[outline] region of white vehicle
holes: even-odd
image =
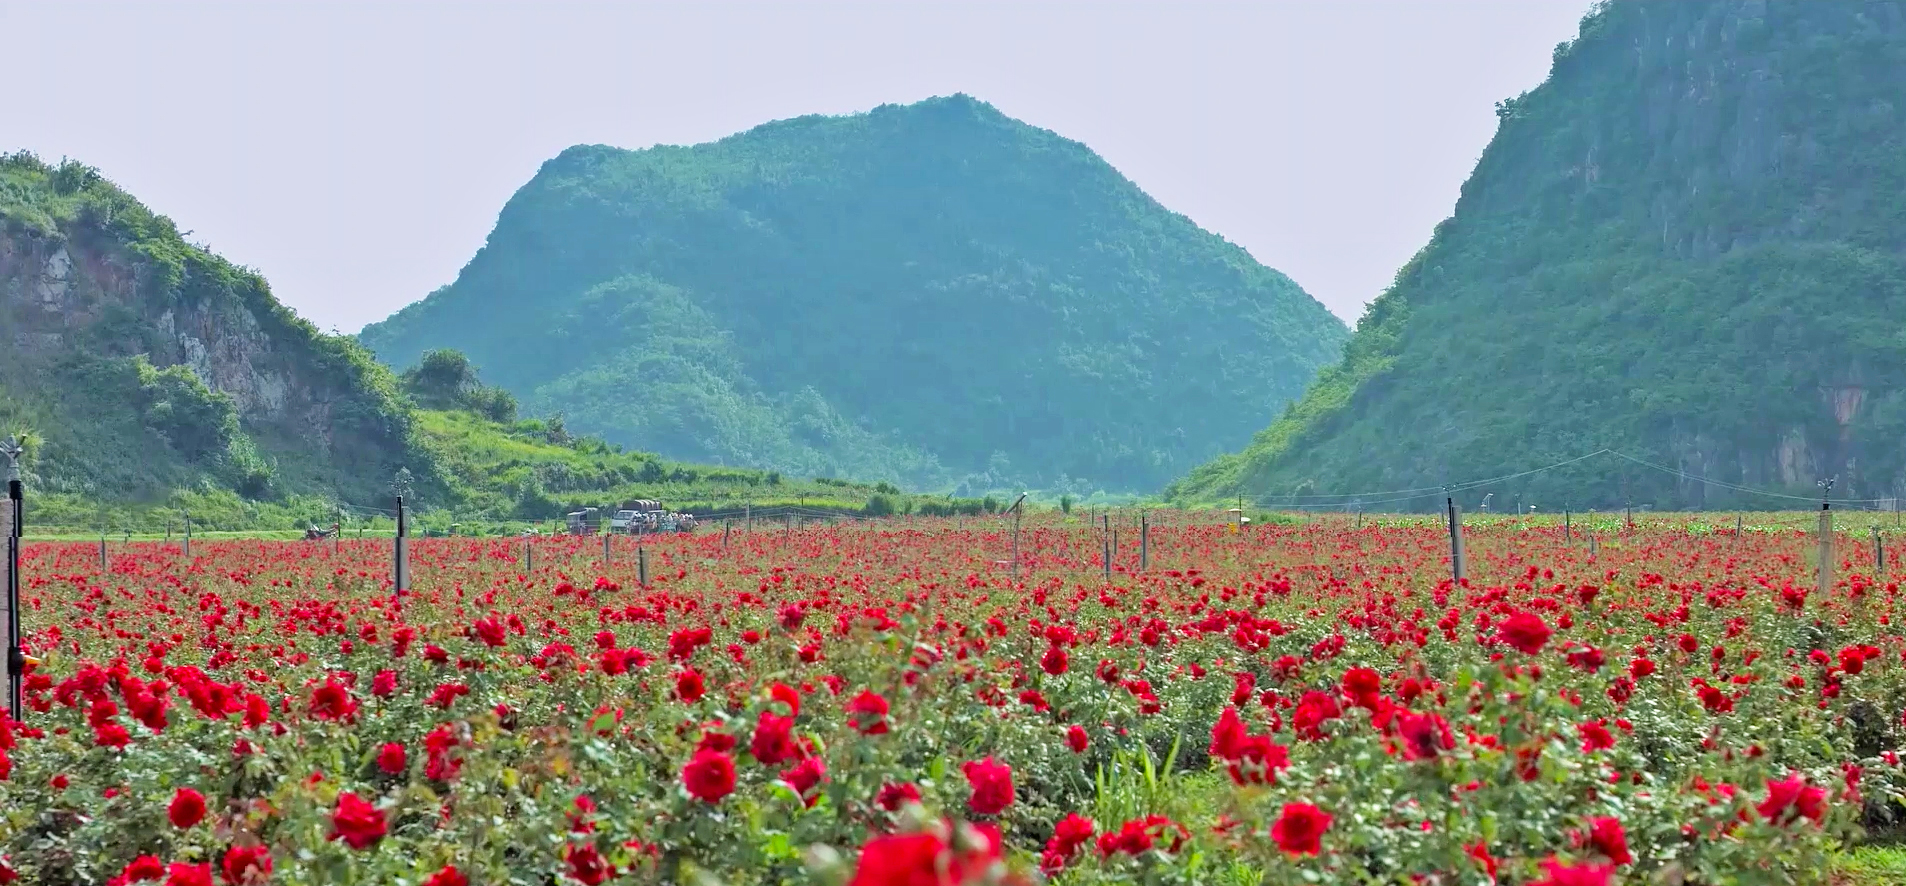
[[[642,534],[656,532],[665,512],[661,502],[654,500],[631,500],[623,502],[621,506],[612,516],[610,524],[610,531],[627,534]]]

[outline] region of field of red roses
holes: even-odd
[[[25,553],[24,620],[32,665],[23,720],[0,733],[0,881],[39,884],[244,884],[955,883],[1474,884],[1737,884],[1825,882],[1831,855],[1864,833],[1893,829],[1906,779],[1896,752],[1906,741],[1906,638],[1893,626],[1898,584],[1873,572],[1870,538],[1841,535],[1830,593],[1814,589],[1813,537],[1790,528],[1735,533],[1676,518],[1602,529],[1593,555],[1579,526],[1479,523],[1468,528],[1469,579],[1452,586],[1445,530],[1433,521],[1356,526],[1344,517],[1244,530],[1178,513],[1150,532],[1149,569],[1140,570],[1137,533],[1123,520],[1108,582],[1099,526],[1053,514],[1028,520],[1015,581],[1009,521],[921,521],[648,539],[643,587],[631,538],[604,564],[600,539],[539,539],[527,570],[522,539],[413,540],[411,592],[392,593],[388,542],[263,542],[119,545],[102,573],[97,545],[31,544]]]

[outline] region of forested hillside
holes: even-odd
[[[934,487],[1153,490],[1195,464],[1242,443],[1336,355],[1348,331],[1290,280],[1152,200],[1084,146],[1006,117],[988,105],[959,95],[847,117],[808,117],[771,123],[711,144],[630,150],[580,145],[552,160],[507,203],[487,243],[451,285],[362,332],[360,339],[393,366],[408,366],[429,348],[457,348],[537,413],[561,413],[576,430],[676,457]]]
[[[1578,39],[1557,48],[1551,75],[1538,89],[1498,105],[1499,130],[1464,187],[1455,212],[1368,310],[1339,363],[1247,448],[1198,469],[1172,490],[1182,501],[1215,500],[1245,493],[1272,502],[1353,503],[1325,494],[1422,488],[1521,471],[1611,447],[1684,476],[1605,456],[1505,483],[1495,491],[1554,506],[1715,507],[1769,502],[1696,479],[1812,495],[1817,479],[1837,477],[1836,496],[1889,499],[1906,480],[1906,265],[1906,97],[1906,9],[1896,2],[1712,0],[1663,4],[1617,0],[1586,17]]]
[[[439,352],[397,376],[349,337],[324,335],[275,300],[262,277],[184,240],[173,221],[154,213],[88,166],[19,154],[0,157],[0,431],[27,440],[28,525],[31,531],[104,529],[152,532],[182,525],[187,510],[201,529],[282,529],[329,522],[341,503],[360,516],[388,510],[401,471],[429,526],[463,519],[465,531],[498,521],[557,520],[570,508],[658,497],[673,506],[794,503],[833,508],[912,509],[917,503],[887,487],[684,463],[572,433],[558,417],[520,417],[514,397],[477,379],[476,368],[460,354]]]
[[[31,443],[28,468],[37,491],[117,501],[160,498],[177,489],[224,489],[251,498],[322,492],[361,501],[380,494],[399,468],[411,470],[423,489],[441,488],[427,454],[421,450],[392,374],[348,337],[324,335],[275,300],[262,276],[185,241],[171,219],[155,214],[91,168],[73,161],[50,165],[27,153],[0,157],[0,417],[5,433],[26,433]]]

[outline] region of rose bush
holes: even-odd
[[[1549,526],[1473,528],[1470,582],[1451,585],[1438,525],[1268,526],[1240,534],[1198,523],[1154,529],[1146,574],[1126,545],[1110,583],[1099,572],[1097,534],[1053,517],[1026,532],[1019,581],[999,558],[1011,543],[1001,531],[937,523],[649,540],[650,586],[638,587],[628,550],[605,570],[595,539],[538,540],[535,572],[521,572],[519,541],[416,540],[411,594],[391,594],[385,545],[240,542],[126,548],[103,575],[87,545],[28,545],[25,622],[33,655],[24,721],[0,730],[1,882],[72,884],[163,882],[414,884],[701,882],[959,883],[1052,879],[1072,883],[1779,883],[1817,880],[1828,854],[1863,827],[1891,827],[1901,785],[1906,642],[1893,627],[1898,585],[1855,569],[1864,551],[1852,540],[1830,594],[1809,593],[1811,539],[1788,531],[1743,541],[1665,521],[1588,549]]]

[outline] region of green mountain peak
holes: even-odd
[[[550,160],[504,207],[489,240],[451,285],[365,329],[359,339],[392,365],[407,366],[435,347],[461,350],[534,412],[562,413],[575,429],[675,457],[931,487],[1150,490],[1246,438],[1335,354],[1348,331],[1291,280],[1154,201],[1083,145],[1012,119],[970,96],[949,96],[847,116],[808,116],[766,124],[708,144],[627,150],[579,145]]]

